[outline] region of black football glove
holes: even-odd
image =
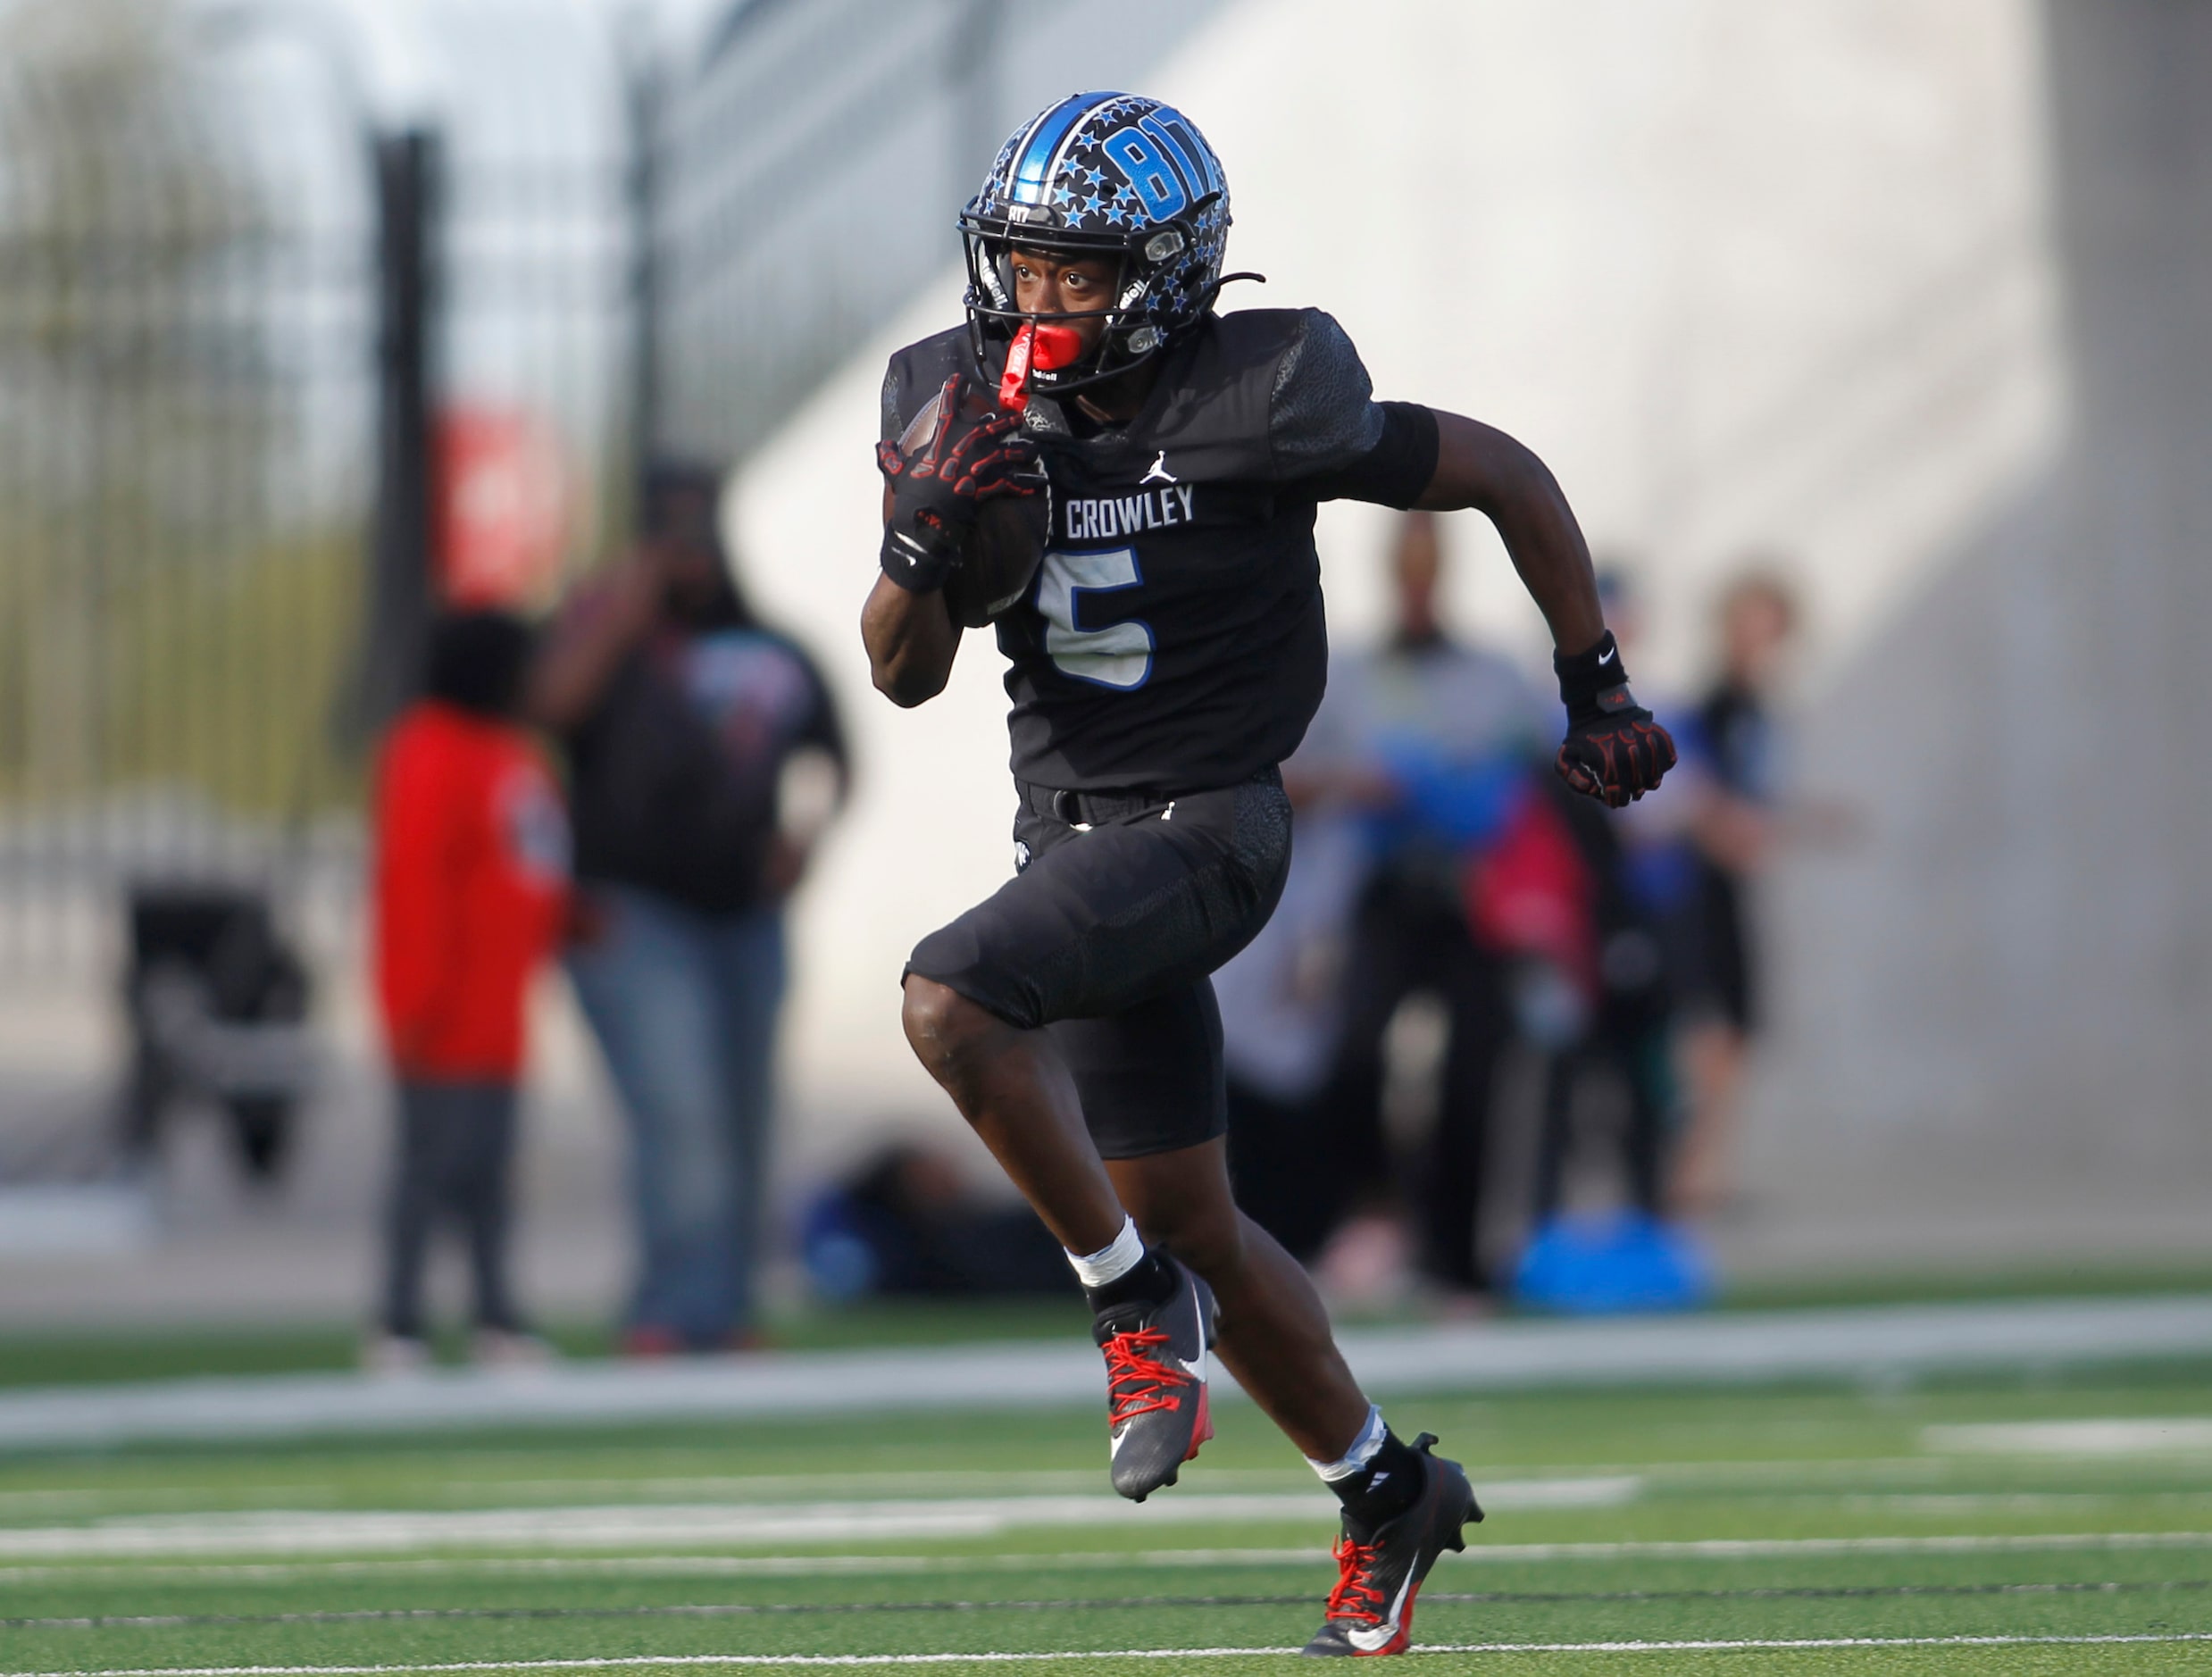
[[[927,439],[909,455],[890,440],[877,444],[877,463],[893,489],[893,508],[879,553],[882,570],[897,585],[915,593],[940,589],[957,564],[982,502],[1000,496],[1031,496],[1042,488],[1035,446],[1025,431],[1021,415],[994,408],[984,417],[970,419],[960,414],[964,381],[958,374],[947,379],[937,398],[937,423]]]
[[[1555,652],[1554,666],[1568,715],[1566,735],[1556,758],[1556,770],[1569,788],[1619,809],[1657,787],[1678,756],[1671,736],[1632,695],[1614,636],[1608,630],[1594,647],[1571,657]]]

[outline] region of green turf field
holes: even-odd
[[[925,1671],[1270,1672],[1309,1633],[1331,1581],[1328,1502],[1249,1406],[1223,1404],[1220,1436],[1180,1487],[1133,1509],[1106,1491],[1102,1419],[1087,1413],[755,1423],[722,1432],[692,1428],[0,1457],[0,1670],[38,1672],[804,1667],[931,1656]],[[1493,1506],[1468,1555],[1440,1564],[1418,1609],[1415,1669],[1518,1673],[2212,1672],[2212,1371],[2199,1364],[2030,1385],[1955,1384],[1899,1391],[1590,1393],[1398,1402],[1398,1425],[1438,1431]]]

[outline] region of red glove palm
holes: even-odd
[[[1042,488],[1035,446],[1025,431],[1021,415],[991,408],[972,418],[963,413],[965,380],[957,373],[948,379],[934,401],[935,420],[927,435],[910,453],[889,440],[877,444],[878,467],[893,488],[893,506],[880,555],[883,570],[897,585],[919,593],[939,589],[956,566],[982,504],[991,498],[1031,496]]]

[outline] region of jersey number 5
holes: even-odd
[[[1047,622],[1046,649],[1057,669],[1078,680],[1125,691],[1142,687],[1149,677],[1155,642],[1150,628],[1140,621],[1127,621],[1093,630],[1080,627],[1082,596],[1136,588],[1143,581],[1133,548],[1077,553],[1047,551],[1041,562],[1036,606]]]

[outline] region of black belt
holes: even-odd
[[[1053,788],[1017,780],[1015,784],[1024,809],[1032,815],[1075,825],[1092,825],[1123,820],[1164,807],[1179,797],[1194,796],[1193,790],[1135,788],[1090,791]],[[1252,781],[1281,786],[1281,771],[1272,766],[1249,778]]]

